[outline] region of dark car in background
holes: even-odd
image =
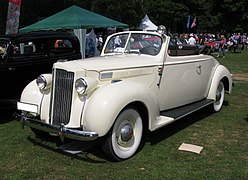
[[[181,39],[176,37],[172,37],[171,39],[170,37],[169,48],[168,50],[171,52],[167,52],[172,56],[181,56],[190,55],[205,54],[209,55],[212,51],[212,47],[207,45],[203,46],[198,45],[200,44],[193,45],[187,44],[185,39]]]
[[[42,32],[38,32],[22,33],[11,35],[0,35],[0,80],[1,84],[0,101],[0,111],[3,111],[3,109],[8,109],[15,108],[16,101],[20,98],[23,89],[30,81],[34,79],[39,75],[43,73],[51,72],[53,64],[59,60],[63,61],[67,61],[75,59],[80,59],[81,57],[79,40],[75,35],[69,32],[55,32],[46,31]]]

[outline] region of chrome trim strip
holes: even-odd
[[[84,95],[83,98],[83,104],[84,102],[82,109],[80,117],[80,126],[82,126],[83,115],[85,107],[87,97],[86,99],[86,95]]]

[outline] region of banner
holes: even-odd
[[[19,24],[20,10],[21,4],[21,0],[9,0],[8,11],[6,23],[6,34],[11,34],[18,33]]]
[[[187,26],[188,31],[189,30],[190,22],[190,14],[188,17]]]

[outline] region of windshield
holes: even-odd
[[[0,56],[2,60],[6,55],[7,53],[7,49],[8,43],[7,41],[2,41],[1,39],[0,44]]]
[[[142,33],[126,33],[124,34],[119,34],[111,37],[107,43],[104,52],[105,55],[110,55],[128,53],[144,54],[153,56],[157,55],[160,51],[162,43],[162,41],[160,37],[155,35]]]

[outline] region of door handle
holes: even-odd
[[[201,72],[201,65],[199,65],[195,68],[198,68],[196,70],[197,74],[199,74],[200,76]]]

